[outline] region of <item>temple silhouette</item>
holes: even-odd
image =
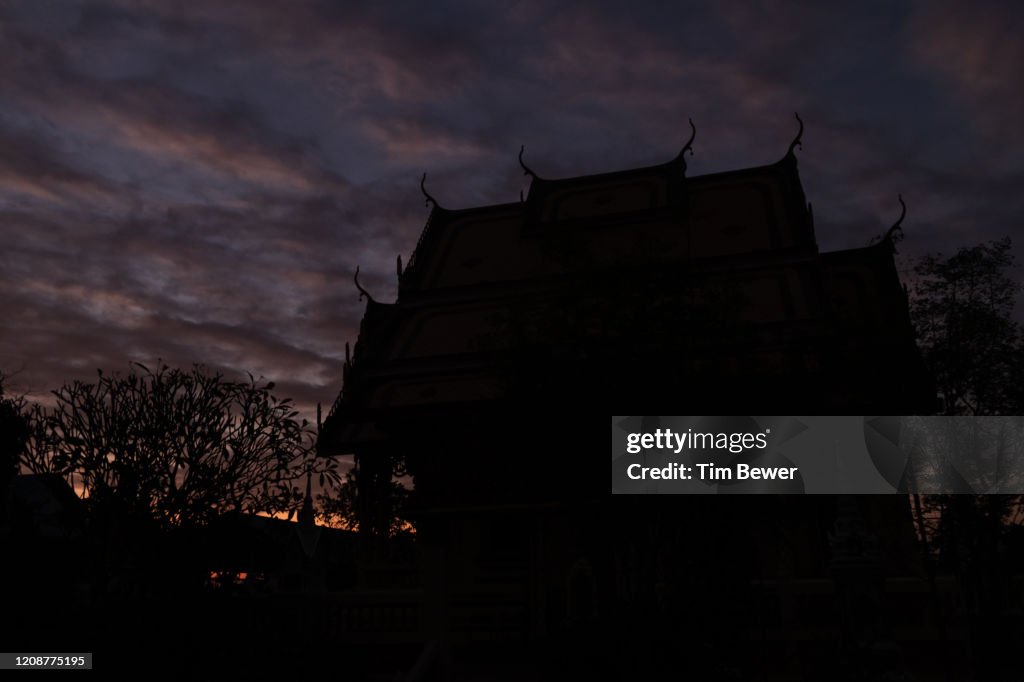
[[[935,392],[917,349],[893,255],[903,215],[883,237],[858,249],[820,253],[796,158],[804,123],[779,162],[690,178],[686,171],[696,132],[673,159],[660,165],[565,179],[545,179],[518,157],[531,186],[518,202],[456,210],[443,207],[420,182],[431,212],[407,267],[397,260],[398,296],[393,304],[376,301],[355,276],[366,307],[355,348],[347,351],[342,390],[324,424],[318,446],[321,456],[354,455],[359,496],[359,584],[366,589],[395,587],[386,496],[394,477],[408,477],[415,484],[407,517],[415,523],[417,564],[402,576],[403,587],[415,586],[415,617],[384,631],[421,646],[416,671],[442,670],[451,679],[484,679],[512,669],[524,679],[653,679],[689,674],[711,679],[836,679],[874,679],[881,670],[931,670],[956,664],[956,646],[939,658],[906,497],[842,498],[827,496],[611,496],[608,483],[606,417],[612,413],[723,414],[928,414],[935,410]]]

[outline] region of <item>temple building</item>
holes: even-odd
[[[359,491],[361,584],[386,586],[388,492],[393,476],[409,476],[415,484],[409,516],[416,528],[422,640],[473,644],[473,652],[510,641],[543,652],[556,645],[559,659],[576,671],[623,664],[594,653],[593,637],[645,641],[655,661],[662,641],[697,636],[708,655],[728,655],[718,637],[762,636],[791,616],[779,595],[793,579],[825,580],[835,596],[835,538],[857,529],[877,551],[864,561],[888,577],[913,573],[914,533],[905,497],[837,506],[835,498],[774,496],[610,497],[605,418],[613,413],[722,414],[924,414],[934,411],[935,393],[915,345],[906,296],[892,257],[901,219],[876,244],[826,254],[818,250],[812,211],[803,192],[795,153],[804,125],[780,161],[767,165],[694,177],[686,175],[695,132],[691,121],[690,139],[675,158],[660,165],[565,179],[543,178],[519,160],[530,181],[529,193],[512,203],[455,210],[442,207],[421,184],[432,210],[407,268],[398,263],[398,298],[391,304],[368,297],[358,340],[344,367],[343,387],[317,443],[322,456],[355,455]],[[770,654],[785,660],[785,647]]]

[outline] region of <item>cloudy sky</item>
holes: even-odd
[[[339,388],[345,340],[354,341],[362,308],[350,277],[358,264],[379,301],[394,297],[396,253],[408,258],[428,213],[417,185],[421,172],[441,204],[454,208],[515,200],[527,185],[515,158],[524,142],[529,163],[543,177],[568,177],[657,163],[673,158],[688,136],[687,117],[699,127],[689,175],[772,163],[783,155],[795,131],[794,110],[807,124],[798,161],[807,196],[814,203],[818,240],[824,251],[864,245],[898,216],[897,192],[909,203],[900,258],[1014,234],[1022,258],[1024,203],[1024,3],[852,2],[845,12],[770,0],[685,7],[685,3],[443,2],[355,2],[246,0],[214,2],[5,0],[0,8],[0,370],[12,376],[9,389],[38,398],[65,381],[156,359],[265,376],[305,407],[332,401]]]

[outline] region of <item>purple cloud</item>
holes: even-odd
[[[0,369],[17,373],[12,387],[39,397],[67,380],[90,377],[96,367],[123,369],[130,360],[202,363],[233,374],[249,371],[273,380],[311,416],[316,401],[331,403],[339,388],[345,341],[354,342],[362,309],[350,278],[357,264],[374,296],[389,301],[395,294],[394,255],[409,256],[427,216],[416,182],[426,170],[431,191],[450,208],[512,201],[526,185],[514,155],[525,142],[531,166],[547,177],[564,177],[656,163],[673,157],[688,135],[687,116],[699,127],[690,175],[770,163],[781,157],[795,132],[794,109],[808,123],[799,164],[823,249],[862,246],[896,219],[900,191],[910,204],[901,258],[1020,232],[1022,161],[1021,111],[1020,9],[1012,3],[851,6],[838,14],[786,2],[762,2],[704,10],[672,6],[527,2],[486,10],[472,3],[365,5],[261,0],[191,6],[155,0],[38,3],[25,0],[0,9],[0,41],[6,65],[0,74],[0,284],[3,288]]]

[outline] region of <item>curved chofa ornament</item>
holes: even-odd
[[[369,292],[360,284],[359,279],[359,275],[360,269],[358,265],[354,277],[354,281],[357,289],[359,292],[359,301],[362,301],[364,295],[370,303],[376,303],[375,299],[371,296]]]
[[[437,208],[441,208],[439,204],[433,196],[426,190],[425,185],[425,180],[427,175],[425,171],[421,177],[420,188],[425,198],[425,205],[428,206],[432,205]]]
[[[682,162],[684,170],[686,169],[685,156],[686,152],[689,151],[692,157],[694,153],[693,148],[693,143],[695,139],[696,131],[692,118],[688,118],[691,129],[691,134],[689,139],[677,155],[676,160]]]
[[[799,128],[797,134],[790,144],[787,152],[786,157],[794,156],[794,149],[799,146],[802,151],[802,135],[804,131],[804,125],[798,113],[793,113],[799,124]]]
[[[523,154],[526,146],[522,144],[518,156],[518,161],[524,172],[524,175],[528,175],[534,179],[539,179],[539,176],[531,169],[527,166],[523,160]]]
[[[901,213],[897,221],[891,226],[882,239],[883,242],[887,242],[892,246],[902,239],[904,235],[903,230],[901,226],[902,222],[906,215],[906,205],[900,193],[898,199],[901,206]]]

